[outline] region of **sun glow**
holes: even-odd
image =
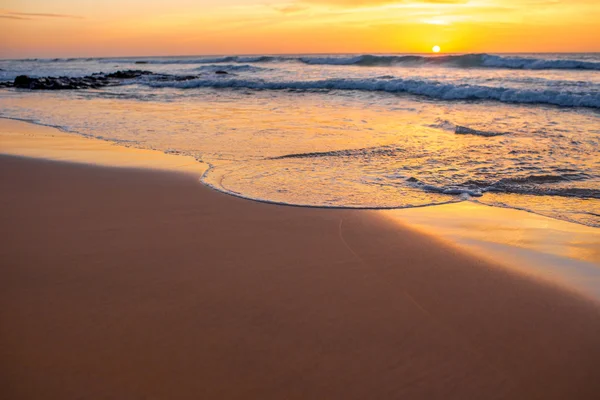
[[[124,56],[203,54],[342,53],[434,53],[431,42],[442,47],[438,53],[529,52],[583,52],[600,51],[598,16],[600,12],[600,1],[593,0],[410,0],[274,0],[266,2],[257,0],[105,0],[101,1],[61,0],[0,0],[0,58]]]
[[[437,45],[435,45],[434,47],[433,45],[432,51],[435,53],[439,53],[441,51],[441,47]]]

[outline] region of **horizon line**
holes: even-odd
[[[529,51],[518,51],[512,52],[508,51],[496,52],[442,52],[438,53],[428,52],[329,52],[307,53],[224,53],[173,55],[138,55],[116,56],[73,56],[51,57],[34,57],[12,58],[6,58],[0,55],[0,61],[17,61],[50,60],[67,60],[72,59],[76,60],[87,59],[107,59],[130,58],[176,58],[199,57],[214,57],[257,56],[298,56],[321,55],[352,55],[356,56],[363,55],[422,55],[441,56],[448,55],[487,54],[600,54],[600,50],[596,51],[576,51],[572,52],[562,51],[545,51],[541,52]]]

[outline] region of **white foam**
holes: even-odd
[[[209,87],[214,88],[242,88],[260,90],[346,90],[369,91],[381,91],[393,93],[406,93],[444,100],[487,100],[508,103],[531,104],[546,104],[567,107],[581,107],[600,108],[600,93],[574,93],[545,90],[546,91],[513,89],[472,85],[466,85],[444,84],[433,81],[402,79],[330,79],[307,81],[271,81],[238,79],[195,79],[184,81],[147,82],[152,87],[171,87],[184,89]]]
[[[516,57],[511,57],[483,54],[445,55],[441,56],[399,55],[366,55],[336,56],[225,56],[192,58],[188,57],[176,58],[150,58],[102,59],[98,61],[112,63],[116,62],[131,63],[138,61],[149,64],[197,64],[220,63],[246,63],[281,62],[299,62],[311,65],[336,65],[340,66],[347,65],[370,66],[399,66],[406,65],[411,67],[428,65],[464,68],[530,69],[535,70],[549,69],[574,70],[600,70],[600,62],[587,61],[570,59],[551,59]],[[61,60],[59,61],[82,61],[77,59]]]

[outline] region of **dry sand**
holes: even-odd
[[[374,211],[327,210],[277,206],[238,199],[199,185],[197,171],[173,172],[103,167],[0,155],[0,399],[522,399],[597,399],[600,387],[600,311],[596,303],[533,277],[496,265],[425,234],[409,229]],[[90,142],[62,143],[75,152],[56,151],[57,157],[73,161],[90,159],[110,165],[120,158]],[[0,143],[0,152],[13,145],[14,153],[25,153],[35,146],[14,149],[21,139]],[[168,155],[149,155],[153,163],[172,163]],[[34,156],[52,156],[41,149]],[[89,145],[93,152],[80,150]]]
[[[371,212],[293,208],[251,202],[220,194],[198,184],[196,176],[176,173],[98,167],[3,156],[0,160],[0,241],[0,327],[0,397],[10,399],[124,398],[129,399],[392,399],[594,399],[600,391],[600,315],[596,305],[571,294],[489,264],[421,234],[395,225]]]

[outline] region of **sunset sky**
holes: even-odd
[[[430,52],[433,45],[440,45],[443,52],[583,52],[600,51],[600,1],[594,0],[255,0],[0,0],[0,58],[44,57],[113,56],[223,54],[300,53]]]

